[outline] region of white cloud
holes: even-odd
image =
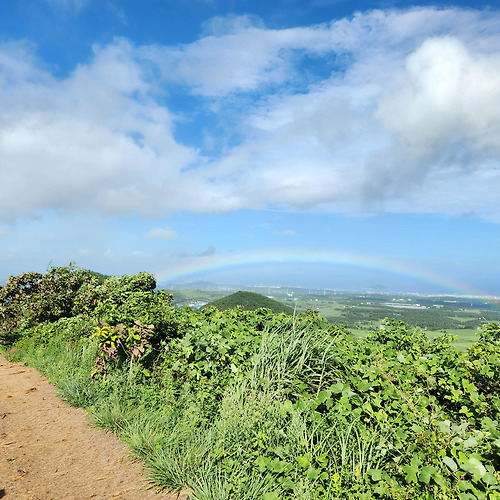
[[[271,82],[283,83],[287,78],[287,63],[277,55],[278,48],[268,36],[261,36],[265,31],[256,28],[246,29],[243,33],[226,35],[222,37],[207,37],[194,44],[177,48],[151,48],[143,49],[143,55],[157,63],[162,72],[162,77],[166,82],[189,86],[192,93],[210,96],[225,96],[228,92],[239,91],[249,91],[263,84]]]
[[[500,45],[499,13],[452,9],[414,9],[403,11],[376,11],[320,25],[269,31],[258,21],[246,17],[211,20],[199,41],[175,47],[136,47],[123,39],[95,49],[93,60],[81,64],[65,79],[54,78],[32,55],[32,48],[24,44],[0,45],[0,219],[7,221],[52,209],[160,217],[182,210],[214,213],[249,208],[285,207],[298,210],[427,212],[459,213],[470,212],[493,219],[500,216],[495,200],[500,186]],[[209,115],[218,128],[208,132],[217,145],[211,157],[181,143],[176,132],[179,119],[187,120]],[[165,106],[169,91],[201,96],[194,109],[184,109],[180,118]],[[313,57],[316,64],[303,66],[304,56]]]
[[[393,210],[405,212],[426,211],[426,205],[412,204],[411,199],[424,203],[425,197],[415,195],[434,186],[449,182],[446,198],[438,197],[431,205],[437,211],[452,213],[471,211],[484,215],[496,209],[490,204],[500,186],[496,173],[500,167],[500,64],[500,39],[491,16],[469,11],[423,9],[400,13],[358,15],[350,22],[343,20],[330,26],[333,46],[338,50],[343,39],[351,60],[345,69],[314,85],[301,94],[274,96],[246,119],[248,140],[236,147],[218,164],[220,177],[231,178],[231,172],[239,172],[234,181],[234,190],[243,202],[256,209],[272,203],[301,209],[315,207],[339,212]],[[489,171],[490,185],[480,190],[491,194],[480,198],[471,196],[466,199],[457,191],[459,185],[477,186]],[[436,33],[450,33],[445,36],[431,36]]]
[[[265,30],[265,26],[263,22],[258,16],[246,14],[247,15],[234,15],[230,14],[226,16],[216,16],[209,19],[203,23],[203,38],[212,36],[219,37],[231,34],[237,34],[245,30],[257,27]]]
[[[164,214],[176,206],[164,201],[177,198],[176,184],[181,185],[190,179],[179,180],[180,171],[197,157],[194,151],[177,143],[173,137],[172,124],[174,119],[167,109],[159,106],[148,95],[149,87],[138,64],[134,60],[131,48],[125,41],[105,48],[95,48],[95,59],[88,65],[80,65],[68,79],[59,81],[35,68],[27,54],[23,59],[23,48],[16,48],[17,64],[0,49],[1,74],[8,74],[0,82],[0,166],[4,181],[0,186],[0,218],[7,219],[22,215],[29,215],[46,208],[99,211],[105,213],[131,212],[153,216],[158,210]],[[14,50],[8,47],[7,55]]]
[[[168,240],[177,238],[177,234],[171,228],[167,227],[165,228],[154,228],[149,231],[147,235],[148,238],[155,239],[168,239]]]
[[[175,47],[148,46],[140,49],[141,56],[157,64],[165,82],[188,86],[191,93],[214,97],[222,97],[230,93],[252,91],[268,85],[279,85],[299,78],[300,74],[294,66],[295,50],[311,53],[325,53],[331,50],[331,36],[326,25],[312,27],[277,30],[266,29],[258,19],[245,16],[225,18],[216,18],[206,25],[208,33],[196,42]]]
[[[460,142],[464,148],[479,152],[500,154],[500,51],[494,54],[483,54],[470,52],[457,38],[447,36],[428,39],[407,58],[404,72],[381,99],[377,115],[383,124],[395,137],[416,154],[427,156],[444,144],[451,143],[455,148]]]

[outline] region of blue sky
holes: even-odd
[[[500,9],[496,3],[315,0],[311,1],[127,0],[18,0],[0,5],[0,283],[13,274],[71,263],[107,274],[130,274],[145,270],[154,273],[162,284],[197,279],[236,284],[293,285],[321,288],[500,294]]]

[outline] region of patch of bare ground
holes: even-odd
[[[0,354],[0,498],[16,500],[78,500],[91,499],[156,500],[189,499],[188,493],[174,494],[161,493],[148,489],[148,483],[139,463],[130,461],[130,454],[125,444],[112,434],[89,426],[87,414],[84,410],[70,407],[56,396],[54,388],[40,373],[19,363],[10,363]]]

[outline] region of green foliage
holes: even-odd
[[[330,325],[313,310],[293,317],[264,308],[249,311],[239,307],[222,311],[212,306],[198,311],[173,307],[169,293],[155,291],[154,277],[146,274],[107,279],[100,285],[88,280],[71,292],[59,288],[58,280],[71,280],[76,270],[52,272],[45,276],[28,273],[11,281],[3,303],[3,329],[10,325],[19,332],[13,357],[35,365],[57,383],[60,393],[73,404],[84,406],[94,415],[95,423],[118,433],[144,462],[154,484],[171,489],[191,488],[195,499],[305,499],[326,500],[344,498],[500,499],[500,326],[493,324],[484,325],[477,342],[464,353],[454,348],[452,335],[429,339],[424,331],[397,320],[388,320],[364,339],[355,339],[342,325]],[[40,306],[41,283],[45,280],[44,300],[56,292],[52,313]],[[21,313],[21,304],[33,313]]]
[[[91,336],[98,339],[98,352],[95,364],[95,368],[90,376],[95,377],[98,373],[105,379],[107,372],[108,365],[113,362],[119,367],[126,361],[129,363],[129,369],[131,370],[135,363],[140,365],[141,373],[145,376],[149,376],[149,372],[146,368],[146,360],[152,349],[150,341],[154,334],[154,325],[145,325],[136,320],[133,327],[129,328],[123,325],[97,327],[95,333]]]
[[[153,348],[157,348],[161,340],[176,335],[179,327],[175,317],[175,312],[171,306],[172,295],[164,291],[155,291],[156,282],[151,274],[143,272],[136,275],[108,278],[98,288],[98,303],[92,314],[103,325],[133,327],[138,322],[144,325],[152,325],[155,332],[151,337],[151,344]]]
[[[91,312],[97,303],[97,279],[88,271],[76,268],[71,264],[66,267],[52,267],[44,274],[29,272],[16,276],[9,277],[5,286],[0,288],[0,343],[4,339],[9,342],[9,337],[16,337],[13,333],[18,332],[17,337],[22,336],[19,330],[32,327],[45,322],[53,322],[59,319]]]
[[[498,345],[500,345],[500,326],[495,323],[483,324],[479,337],[480,336],[479,342],[484,343],[488,343]]]
[[[482,330],[479,336],[479,341],[469,348],[467,362],[469,371],[475,387],[481,393],[485,393],[484,413],[493,418],[500,420],[500,327],[495,323],[483,325]]]

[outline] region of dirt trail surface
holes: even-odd
[[[10,363],[0,354],[0,497],[9,500],[70,500],[99,499],[141,500],[188,499],[187,494],[177,495],[160,494],[147,489],[147,484],[139,464],[130,462],[127,446],[116,437],[100,429],[90,427],[85,410],[70,407],[56,396],[54,388],[39,372],[20,363]]]

